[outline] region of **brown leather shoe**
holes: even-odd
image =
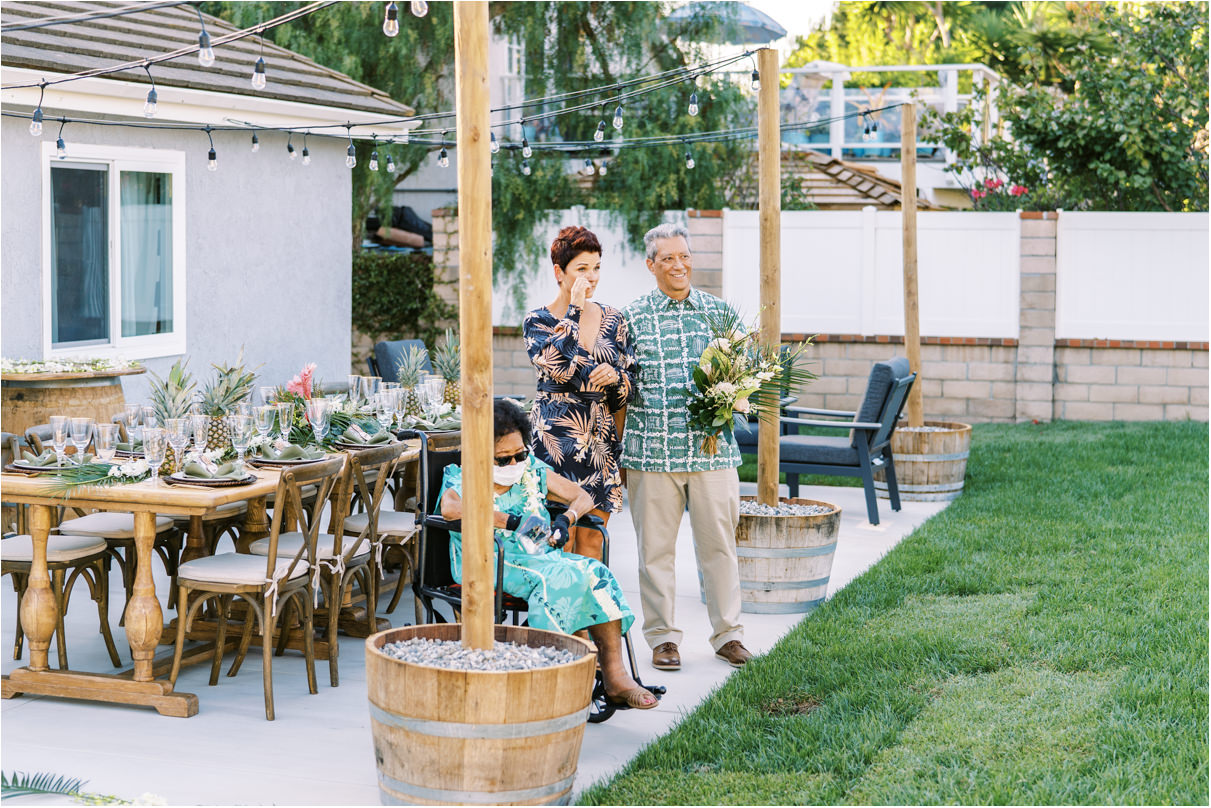
[[[752,657],[752,655],[739,640],[733,640],[726,643],[717,650],[716,657],[725,661],[734,667],[743,667]]]
[[[677,644],[670,642],[666,642],[657,646],[653,651],[653,657],[652,661],[653,667],[662,670],[680,670],[681,662]]]

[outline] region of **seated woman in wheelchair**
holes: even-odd
[[[624,666],[622,637],[635,618],[610,570],[598,560],[562,551],[574,521],[594,507],[592,497],[577,484],[554,473],[549,465],[530,454],[530,421],[516,404],[501,400],[494,403],[494,447],[495,532],[504,544],[504,592],[528,602],[528,624],[534,628],[573,633],[587,629],[597,647],[599,662],[608,699],[621,706],[648,709],[657,705],[657,698],[633,679]],[[462,468],[452,464],[445,469],[439,502],[443,519],[462,519]],[[452,532],[450,545],[453,578],[462,582],[461,534]],[[567,504],[567,512],[551,519],[544,504],[547,499]],[[536,544],[531,538],[548,536],[548,540]]]

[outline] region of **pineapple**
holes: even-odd
[[[211,416],[206,433],[206,448],[210,450],[224,448],[230,445],[231,435],[223,417],[234,411],[237,404],[247,398],[252,392],[256,374],[246,368],[243,362],[243,351],[234,366],[212,365],[216,373],[214,379],[206,384],[201,397],[201,404],[204,414]]]
[[[158,422],[162,426],[167,426],[168,419],[188,417],[192,403],[196,384],[185,368],[186,360],[179,360],[172,365],[166,379],[163,379],[153,372],[149,373],[151,380],[149,384],[150,400]],[[167,475],[177,470],[179,462],[174,449],[170,446],[166,449],[164,462],[161,468],[161,474]]]
[[[397,378],[406,396],[405,415],[419,417],[423,414],[420,397],[416,389],[425,375],[424,364],[427,358],[427,353],[425,349],[412,346],[404,352],[397,370]]]
[[[432,359],[433,367],[445,380],[444,402],[456,407],[461,406],[460,365],[459,343],[458,336],[450,329],[446,329],[443,342],[437,346]]]

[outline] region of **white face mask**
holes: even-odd
[[[505,466],[494,466],[493,471],[493,480],[497,485],[506,486],[512,486],[519,482],[526,470],[527,466],[526,462],[515,462]]]

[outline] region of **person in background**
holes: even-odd
[[[689,426],[688,405],[694,370],[711,337],[706,317],[727,307],[725,302],[692,286],[692,260],[688,232],[683,226],[665,223],[647,232],[644,239],[648,267],[658,287],[624,308],[639,366],[636,394],[627,411],[621,464],[627,471],[627,491],[639,548],[639,574],[645,638],[653,650],[653,666],[664,671],[681,669],[679,647],[683,633],[675,626],[675,547],[681,519],[688,503],[694,547],[703,579],[707,609],[713,631],[710,641],[719,659],[741,668],[752,656],[744,646],[735,532],[739,519],[739,467],[742,461],[733,436],[720,441],[716,455],[701,452],[704,435]]]
[[[554,301],[527,314],[523,321],[523,336],[530,359],[538,374],[537,387],[531,421],[536,438],[535,455],[589,492],[595,503],[592,512],[607,522],[611,514],[622,509],[623,493],[619,462],[621,451],[618,431],[622,412],[633,394],[635,382],[635,358],[626,324],[618,310],[592,300],[600,276],[602,248],[596,236],[584,227],[563,227],[551,246],[551,260],[558,291]],[[602,553],[600,532],[574,528],[570,551],[601,560]]]

